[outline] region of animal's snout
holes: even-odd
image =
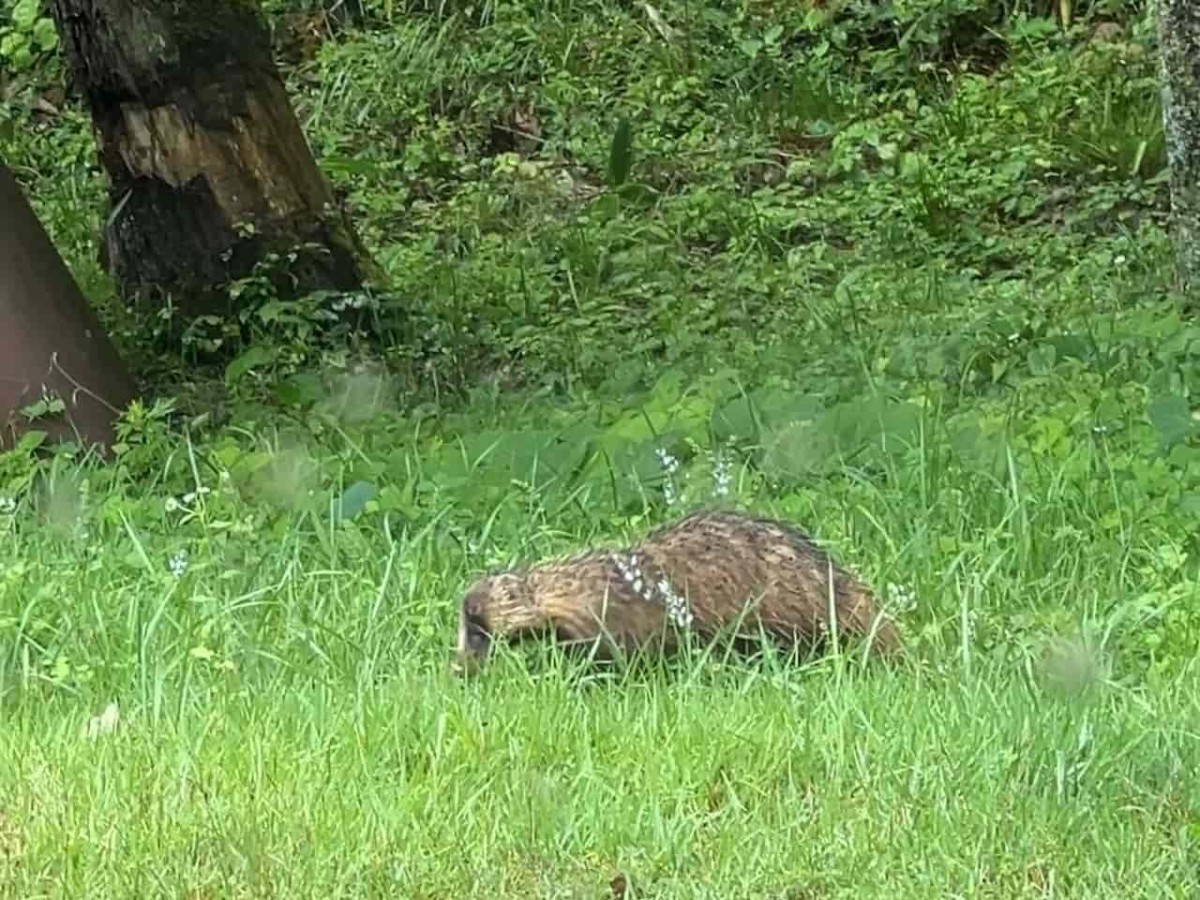
[[[480,626],[467,620],[460,629],[458,644],[457,648],[459,655],[480,656],[486,655],[490,647],[491,639],[487,632]]]
[[[458,674],[469,675],[478,671],[490,648],[491,638],[478,616],[472,614],[472,604],[468,601],[464,606],[460,620],[454,667]]]

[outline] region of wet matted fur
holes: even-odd
[[[493,639],[516,640],[552,635],[566,645],[585,645],[603,659],[617,652],[675,650],[687,632],[707,641],[731,630],[739,644],[764,635],[786,649],[809,653],[817,651],[830,636],[831,611],[839,638],[869,638],[874,652],[891,655],[902,647],[895,625],[882,614],[869,588],[841,568],[803,532],[780,521],[729,511],[703,510],[656,529],[631,548],[590,550],[567,558],[486,576],[473,583],[461,601],[456,658],[461,672],[476,671],[488,655]]]

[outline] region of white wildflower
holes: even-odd
[[[892,583],[888,583],[885,588],[885,594],[889,604],[899,609],[909,609],[915,606],[915,596],[911,589],[905,586]]]
[[[665,472],[669,476],[673,475],[678,471],[680,463],[678,459],[662,448],[656,448],[656,454]]]
[[[644,600],[652,601],[653,597],[646,588],[648,583],[641,569],[640,561],[636,553],[630,555],[628,559],[619,554],[613,554],[613,560],[622,577],[637,595]]]
[[[180,550],[171,556],[168,562],[168,566],[172,576],[178,579],[182,578],[188,568],[189,562],[186,550]]]
[[[656,448],[656,454],[664,472],[663,493],[667,505],[674,505],[678,498],[678,494],[673,478],[680,468],[679,460],[663,448]]]
[[[15,498],[8,496],[0,496],[0,515],[11,516],[15,514],[17,506]]]
[[[99,736],[113,732],[119,726],[120,718],[118,705],[114,702],[110,702],[100,715],[90,717],[81,731],[81,736],[93,740]]]
[[[717,497],[725,497],[730,493],[731,479],[731,468],[729,462],[723,458],[717,458],[714,463],[713,469],[714,491]]]
[[[686,628],[692,624],[693,616],[686,599],[677,594],[666,577],[661,577],[652,585],[643,572],[637,554],[633,553],[627,558],[620,554],[612,554],[612,559],[621,576],[642,600],[653,603],[660,599],[666,607],[668,617],[679,627]]]
[[[165,510],[169,513],[174,512],[180,509],[180,505],[178,501],[174,496],[169,496],[165,502]]]
[[[695,619],[689,607],[686,599],[677,594],[668,580],[664,577],[659,580],[657,587],[666,605],[668,617],[679,627],[686,628],[690,626]]]
[[[199,486],[196,491],[185,494],[182,499],[182,503],[185,505],[192,505],[198,498],[211,493],[211,489],[204,486]]]

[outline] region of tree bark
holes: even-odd
[[[168,299],[187,316],[230,310],[222,285],[248,274],[263,260],[297,254],[273,280],[285,297],[320,289],[355,290],[377,271],[315,162],[272,58],[269,30],[254,0],[51,0],[52,11],[70,74],[89,107],[110,192],[102,255],[126,300],[158,303]]]
[[[1193,297],[1200,286],[1200,4],[1193,0],[1158,0],[1158,33],[1161,70],[1164,127],[1169,161],[1173,236],[1176,253],[1177,285],[1185,295]]]
[[[0,163],[0,425],[0,447],[9,448],[23,432],[33,429],[45,430],[51,438],[79,440],[105,449],[112,443],[114,419],[134,395],[134,384],[109,339],[7,167]],[[65,407],[62,413],[30,422],[22,411],[46,397],[58,398]]]

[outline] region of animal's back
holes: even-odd
[[[829,623],[831,599],[838,631],[861,636],[870,632],[878,613],[874,599],[865,586],[841,568],[801,530],[776,520],[734,512],[704,510],[654,531],[641,543],[645,553],[686,596],[700,631],[709,633],[741,619],[742,629],[761,627],[769,633],[788,642],[817,640]],[[893,625],[885,619],[879,621],[875,640],[886,650],[898,641]]]
[[[515,636],[550,631],[568,642],[590,642],[603,638],[627,649],[657,641],[665,649],[675,646],[684,631],[710,638],[731,625],[742,635],[763,632],[786,645],[819,645],[827,634],[831,599],[838,633],[864,637],[870,634],[875,648],[886,653],[899,649],[899,638],[892,623],[881,616],[867,587],[839,567],[800,530],[775,520],[734,512],[705,509],[658,528],[631,547],[611,550],[597,549],[479,582],[468,592],[460,619],[460,647],[465,646],[465,629]]]

